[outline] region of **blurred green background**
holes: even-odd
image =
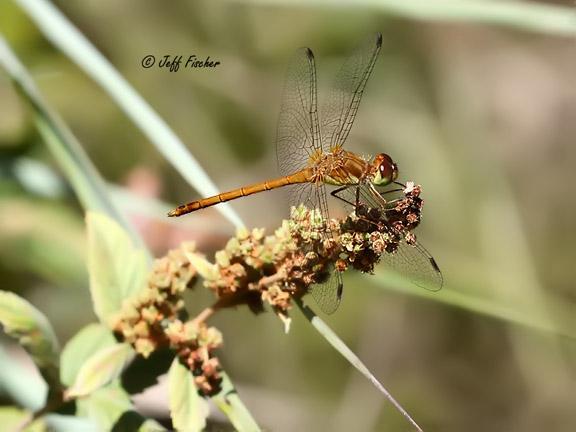
[[[382,31],[385,44],[365,93],[347,148],[366,155],[387,151],[399,163],[401,178],[422,184],[426,203],[418,237],[442,267],[446,287],[433,295],[407,286],[378,268],[374,276],[345,275],[344,304],[327,320],[426,431],[573,431],[576,427],[575,307],[576,195],[571,189],[576,179],[576,48],[574,38],[525,28],[477,23],[474,18],[430,21],[412,19],[384,8],[355,6],[354,2],[341,2],[337,7],[288,2],[140,1],[54,2],[169,124],[222,191],[276,176],[274,134],[286,66],[296,47],[309,46],[315,51],[321,100],[339,66],[358,42],[373,32]],[[63,343],[86,323],[96,320],[91,309],[84,258],[85,240],[82,209],[34,126],[29,112],[5,74],[0,73],[0,275],[2,287],[24,296],[49,316]],[[61,114],[107,182],[123,187],[125,211],[158,257],[183,240],[195,240],[207,255],[222,247],[235,229],[214,208],[177,220],[169,220],[149,202],[155,198],[175,205],[199,197],[106,94],[72,62],[48,42],[26,15],[11,1],[0,2],[0,30],[27,67],[52,108]],[[273,431],[314,430],[410,430],[404,419],[294,311],[292,333],[284,336],[282,325],[272,313],[255,317],[245,308],[221,312],[212,321],[224,334],[225,346],[220,357],[248,407],[263,427]],[[288,213],[285,193],[277,190],[232,203],[248,226],[275,228]],[[222,63],[215,69],[144,69],[140,62],[148,54],[209,57]],[[144,412],[161,412],[166,403],[161,392],[139,401]],[[211,301],[199,288],[188,300],[191,312],[199,311]],[[517,3],[529,9],[535,3]]]

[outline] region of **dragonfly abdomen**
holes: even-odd
[[[304,169],[294,174],[274,179],[239,188],[210,197],[191,202],[180,206],[169,212],[168,216],[176,217],[224,202],[261,192],[274,189],[288,185],[293,184],[310,182],[313,177],[313,173],[311,169]]]

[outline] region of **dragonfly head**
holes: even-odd
[[[372,183],[378,186],[384,186],[389,184],[396,180],[398,176],[398,169],[396,163],[393,162],[392,158],[388,155],[384,153],[380,153],[373,158],[372,164],[374,171],[374,176],[372,180]]]

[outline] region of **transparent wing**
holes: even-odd
[[[310,291],[314,299],[322,311],[327,314],[333,314],[337,309],[341,300],[343,289],[342,275],[337,271],[333,269],[327,276],[326,281],[312,286]],[[316,184],[305,183],[291,186],[290,197],[291,202],[295,205],[302,203],[309,208],[315,208],[320,210],[325,220],[329,218],[326,193],[326,188],[324,184],[314,185]],[[328,237],[332,236],[332,233],[325,231],[324,236]]]
[[[327,314],[333,314],[337,309],[341,301],[343,290],[343,283],[341,274],[337,271],[334,268],[323,283],[312,285],[311,294],[322,311]],[[329,215],[326,192],[326,186],[323,184],[313,186],[315,207],[321,211],[325,220],[329,220]],[[332,232],[325,231],[324,236],[329,237],[333,236]]]
[[[287,189],[289,194],[289,206],[297,206],[302,204],[309,208],[317,208],[317,198],[314,190],[316,185],[309,183],[303,183],[301,184],[291,185],[284,188]]]
[[[326,153],[335,145],[343,145],[350,131],[367,81],[374,66],[382,41],[381,35],[379,34],[360,46],[345,63],[337,76],[334,88],[326,106],[326,110],[321,132],[318,115],[317,103],[316,73],[313,52],[305,47],[297,52],[288,69],[278,125],[276,145],[279,170],[283,175],[289,175],[305,167],[309,162],[312,156],[321,152],[323,148]],[[334,271],[324,283],[316,285],[312,288],[312,294],[321,309],[326,313],[333,313],[339,305],[343,287],[341,274]],[[305,204],[310,208],[318,208],[325,219],[329,218],[325,187],[324,185],[302,184],[291,187],[290,198],[291,205]],[[333,234],[326,232],[326,237]]]
[[[322,106],[321,114],[322,146],[325,152],[344,144],[351,130],[363,93],[364,89],[372,71],[382,45],[382,35],[378,33],[360,44],[353,53],[346,61],[336,76],[336,80],[326,104]]]
[[[290,63],[287,71],[277,129],[276,148],[278,167],[281,174],[288,175],[298,171],[306,166],[311,155],[320,150],[320,136],[317,107],[316,73],[313,52],[307,48],[301,48],[296,53]]]
[[[435,260],[424,247],[419,244],[412,246],[402,241],[394,253],[384,253],[381,258],[386,264],[401,274],[409,278],[414,284],[431,291],[437,291],[441,289],[443,285],[443,276]]]
[[[324,283],[313,285],[311,293],[316,302],[322,311],[327,314],[332,314],[337,310],[341,301],[343,288],[343,283],[341,273],[335,270],[331,272],[328,278]]]

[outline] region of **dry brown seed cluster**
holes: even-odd
[[[337,263],[339,268],[350,266],[357,270],[368,273],[372,273],[374,268],[384,253],[395,253],[401,241],[405,240],[409,244],[414,244],[416,240],[415,236],[411,231],[419,224],[423,202],[420,197],[421,187],[409,182],[403,192],[404,196],[389,203],[390,207],[385,209],[381,208],[371,208],[363,204],[359,205],[354,213],[341,223],[339,241],[342,248],[342,258],[345,263]]]
[[[200,394],[209,396],[218,392],[222,380],[220,376],[221,367],[214,351],[222,345],[222,337],[218,330],[201,322],[189,321],[184,323],[177,317],[185,305],[180,295],[187,289],[193,287],[197,277],[197,271],[190,261],[190,257],[197,255],[194,243],[183,243],[180,248],[170,251],[165,257],[155,260],[148,282],[147,288],[136,297],[125,301],[122,310],[113,325],[114,331],[125,341],[132,344],[137,352],[146,358],[155,350],[168,347],[174,350],[181,361],[189,367],[195,378],[195,382]]]
[[[305,294],[309,286],[325,277],[337,258],[340,249],[338,244],[330,235],[326,241],[325,231],[337,229],[337,222],[328,220],[329,228],[318,211],[301,207],[293,209],[291,220],[283,222],[282,226],[273,235],[264,237],[263,230],[248,231],[244,229],[238,230],[236,236],[229,241],[225,249],[216,253],[216,271],[217,277],[206,280],[205,285],[217,295],[220,306],[246,304],[255,312],[262,312],[264,303],[268,303],[279,316],[286,317],[293,297],[300,297]]]
[[[421,185],[416,185],[412,182],[408,182],[403,192],[404,194],[404,198],[398,201],[394,207],[385,211],[385,215],[388,222],[395,230],[401,233],[407,234],[412,230],[417,227],[421,219],[421,212],[423,204],[423,201],[420,196],[421,194]]]
[[[169,252],[165,257],[155,260],[152,271],[148,279],[148,286],[137,296],[125,300],[118,316],[112,323],[113,330],[125,341],[132,344],[137,352],[145,357],[149,356],[154,350],[166,346],[167,342],[164,332],[165,325],[176,318],[178,313],[184,306],[181,295],[186,288],[192,286],[196,280],[196,271],[190,264],[186,254],[194,251],[194,243],[183,243],[180,248]]]
[[[248,304],[254,312],[262,311],[264,303],[268,303],[280,317],[286,318],[292,299],[303,296],[312,284],[323,282],[334,268],[342,272],[350,266],[363,272],[371,273],[383,253],[394,253],[401,241],[416,242],[411,230],[419,224],[422,205],[420,196],[421,188],[410,182],[403,192],[403,197],[389,203],[389,208],[370,208],[362,204],[345,221],[324,220],[320,212],[302,206],[292,209],[291,219],[283,224],[273,235],[265,237],[263,230],[239,230],[236,236],[229,241],[225,249],[216,254],[216,276],[206,281],[205,285],[214,291],[223,306]]]
[[[183,322],[176,320],[170,324],[166,330],[166,334],[170,341],[170,346],[177,351],[177,355],[181,362],[188,367],[194,376],[194,381],[199,393],[203,396],[211,396],[219,392],[222,380],[221,373],[222,369],[219,361],[215,354],[215,350],[221,347],[222,343],[222,335],[216,328],[207,326],[204,322],[197,323],[193,321]]]
[[[264,236],[264,230],[256,229],[249,231],[241,228],[222,250],[215,254],[215,264],[211,264],[196,252],[193,244],[187,243],[155,262],[146,290],[134,299],[126,301],[120,315],[113,323],[114,331],[145,357],[160,347],[170,347],[191,370],[200,393],[204,395],[213,395],[219,391],[221,380],[220,374],[221,368],[214,351],[222,345],[222,338],[217,329],[207,326],[204,321],[217,310],[225,307],[246,304],[255,312],[261,312],[266,302],[285,323],[289,323],[288,313],[293,298],[302,297],[313,284],[320,283],[333,271],[344,271],[350,266],[363,272],[372,272],[383,253],[394,253],[400,242],[415,243],[415,237],[411,231],[419,224],[422,205],[421,188],[409,182],[402,198],[389,202],[387,208],[370,208],[362,204],[343,221],[323,219],[320,212],[301,206],[292,209],[290,220],[286,220],[272,235]],[[184,290],[193,286],[197,274],[203,275],[205,286],[212,290],[218,300],[212,308],[208,308],[194,320],[183,323],[178,316],[184,307],[181,295]]]
[[[205,286],[211,289],[218,299],[227,305],[233,305],[247,301],[250,303],[249,298],[258,295],[258,284],[259,276],[267,265],[273,263],[276,258],[273,253],[263,242],[264,231],[260,229],[249,231],[245,229],[238,229],[235,237],[230,239],[224,249],[216,253],[215,257],[216,265],[215,278],[206,278]]]

